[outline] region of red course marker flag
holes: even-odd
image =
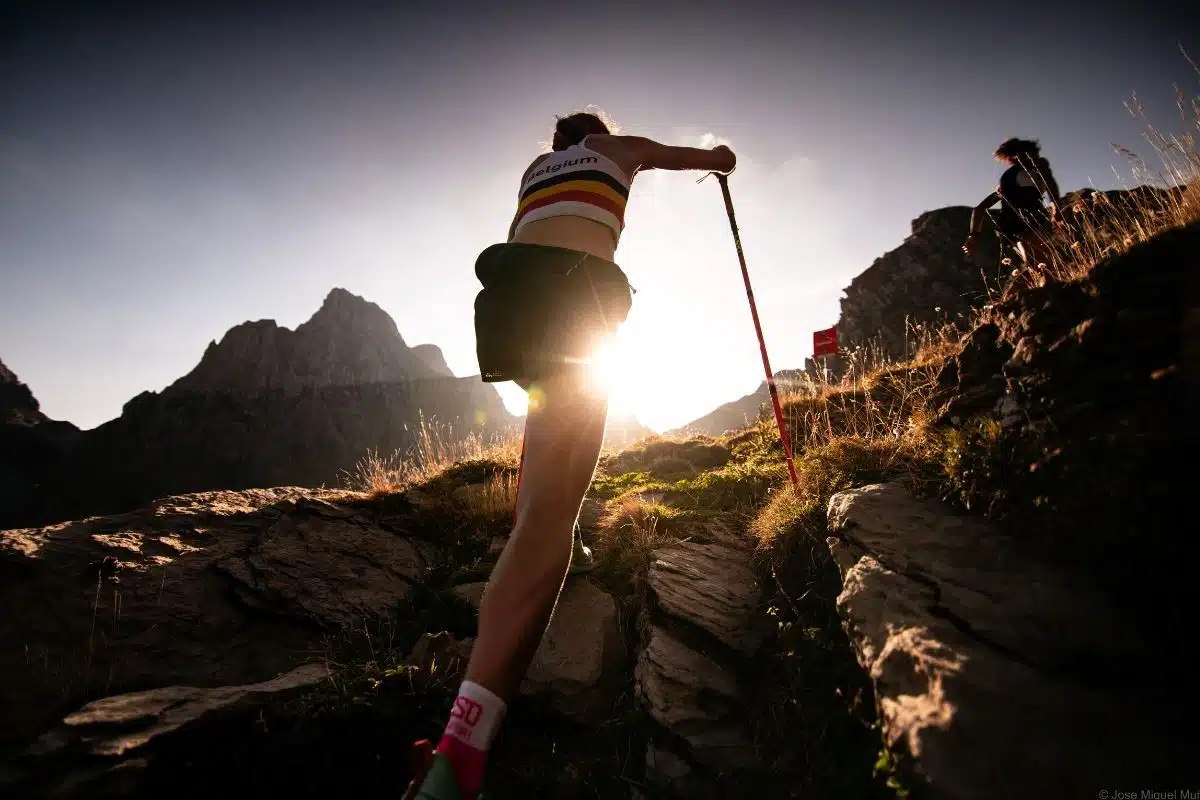
[[[814,357],[832,355],[836,355],[838,351],[837,336],[836,326],[827,329],[814,332],[813,339]]]

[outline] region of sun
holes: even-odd
[[[625,415],[637,415],[637,369],[638,359],[626,339],[619,332],[614,336],[604,339],[593,351],[589,366],[590,378],[595,388],[608,394],[610,412]]]
[[[620,374],[616,341],[611,336],[602,341],[595,349],[592,354],[589,367],[591,379],[596,388],[606,391],[611,392],[618,386],[620,379]]]

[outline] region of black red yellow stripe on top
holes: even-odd
[[[606,225],[618,236],[624,228],[624,212],[629,192],[629,185],[623,171],[609,159],[579,144],[553,153],[533,170],[523,183],[519,196],[515,230],[536,219],[567,215],[589,218]]]

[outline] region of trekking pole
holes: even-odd
[[[523,430],[522,437],[522,441],[518,469],[514,498],[514,527],[518,519],[519,503],[518,505],[519,496],[519,492],[523,470],[526,440],[525,433]]]
[[[791,446],[783,416],[776,386],[769,361],[764,337],[758,315],[745,259],[735,218],[727,176],[717,173],[710,173],[717,176],[722,192],[738,256],[764,367],[768,387],[792,485],[798,487],[798,478],[794,466]]]

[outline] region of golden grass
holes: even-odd
[[[784,396],[781,400],[784,418],[794,453],[799,453],[846,436],[874,439],[901,440],[923,435],[928,430],[929,402],[938,387],[937,377],[942,361],[960,347],[956,339],[938,342],[921,351],[918,357],[906,363],[882,363],[869,372],[850,370],[837,382],[812,381],[804,391]]]
[[[470,484],[459,488],[455,498],[471,515],[488,521],[503,522],[511,521],[515,514],[518,480],[517,475],[510,473],[495,473],[483,484]]]
[[[474,431],[462,437],[456,437],[451,426],[429,421],[422,415],[416,443],[407,454],[397,451],[385,457],[373,450],[357,462],[353,471],[343,476],[343,481],[348,489],[373,494],[384,494],[402,491],[416,484],[427,482],[456,463],[471,460],[490,460],[515,466],[519,462],[522,439],[520,432],[486,438]]]
[[[678,512],[673,508],[664,504],[656,494],[633,491],[616,498],[607,503],[598,525],[597,540],[602,546],[606,540],[621,538],[627,531],[634,531],[637,538],[653,539],[659,530],[660,520],[670,519]]]
[[[1071,222],[1068,228],[1057,233],[1052,241],[1051,261],[1043,272],[1050,281],[1071,282],[1085,278],[1096,264],[1106,258],[1126,252],[1135,245],[1149,240],[1161,232],[1200,220],[1200,174],[1192,176],[1190,184],[1155,191],[1151,189],[1136,189],[1125,195],[1116,195],[1115,200],[1102,193],[1074,200],[1069,211]]]
[[[623,588],[631,590],[648,568],[652,558],[651,552],[675,539],[669,531],[669,523],[681,513],[678,509],[665,505],[654,496],[634,491],[627,493],[608,502],[593,539],[592,547],[601,576],[627,584]]]
[[[1200,221],[1200,152],[1195,131],[1200,131],[1200,94],[1188,98],[1177,86],[1176,103],[1181,121],[1189,131],[1178,134],[1165,133],[1148,121],[1145,109],[1135,94],[1126,106],[1131,115],[1145,123],[1144,138],[1162,164],[1156,169],[1149,167],[1145,159],[1131,148],[1114,144],[1114,150],[1130,163],[1133,188],[1126,195],[1115,195],[1115,201],[1101,192],[1088,198],[1077,196],[1065,211],[1069,222],[1057,231],[1052,243],[1051,263],[1045,266],[1045,278],[1065,282],[1083,279],[1100,260],[1122,253],[1164,231]],[[1181,48],[1182,54],[1199,76],[1200,68]]]

